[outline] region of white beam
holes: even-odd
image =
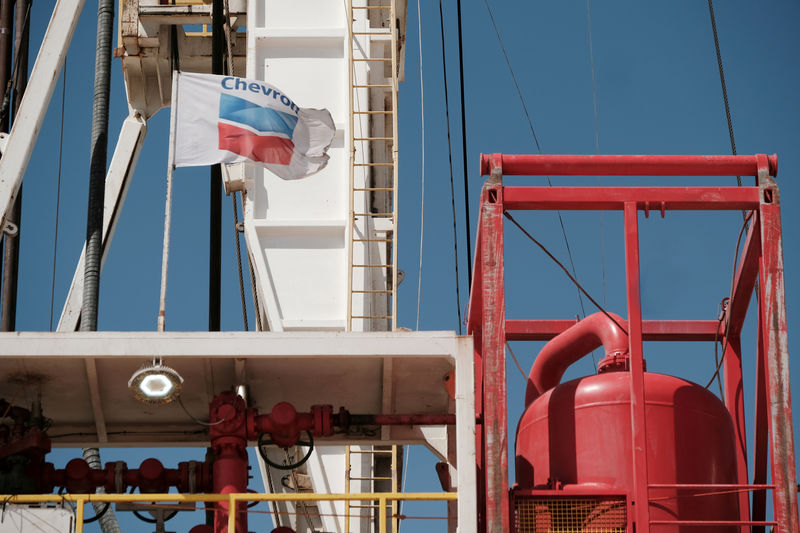
[[[51,97],[56,84],[83,5],[85,0],[57,0],[24,95],[16,115],[6,148],[0,161],[0,227],[5,223],[6,215],[15,201]]]
[[[151,358],[155,355],[166,357],[192,357],[222,359],[277,357],[301,357],[325,359],[338,358],[343,356],[373,358],[385,356],[394,358],[396,362],[409,358],[444,357],[453,358],[463,350],[472,357],[472,337],[460,337],[451,332],[377,332],[344,334],[331,332],[301,332],[285,333],[263,332],[165,332],[147,331],[136,332],[0,332],[0,354],[22,358],[54,357],[63,358],[97,358],[120,357]],[[465,389],[461,394],[473,394]],[[457,380],[457,406],[459,392]]]
[[[132,112],[124,121],[106,178],[105,195],[104,202],[101,269],[105,261],[122,208],[131,178],[134,172],[146,133],[146,122],[138,112]],[[77,331],[82,304],[85,251],[85,244],[77,265],[66,301],[56,331]]]

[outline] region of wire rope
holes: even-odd
[[[597,88],[595,63],[593,49],[592,23],[591,16],[591,0],[586,0],[587,16],[588,45],[589,51],[592,88],[593,116],[595,151],[596,155],[600,153],[599,131],[599,118],[597,98]],[[602,296],[603,304],[607,305],[606,263],[605,256],[604,221],[604,214],[601,210],[599,213],[599,227],[601,251],[601,264]],[[598,185],[601,185],[601,177],[597,176]]]
[[[713,4],[713,0],[707,0],[709,10],[715,49],[718,66],[724,105],[732,154],[736,156],[737,152],[735,142],[734,133],[730,108],[723,65]],[[742,186],[741,176],[736,176],[738,186]],[[743,211],[743,217],[747,216],[745,211]]]
[[[232,205],[232,211],[234,222],[234,238],[237,262],[238,283],[239,283],[241,305],[244,331],[249,331],[246,300],[245,293],[243,273],[241,252],[240,237],[237,202],[237,194],[234,190],[231,195]]]
[[[464,79],[463,47],[462,24],[462,17],[461,0],[457,0],[457,18],[458,40],[459,72],[460,96],[462,155],[464,194],[465,216],[466,250],[467,254],[468,280],[467,286],[468,294],[471,290],[472,268],[471,235],[470,224],[470,211],[467,154],[465,102]]]
[[[574,276],[569,271],[552,253],[517,222],[510,213],[504,211],[504,216],[510,220],[515,225],[551,259],[558,265],[581,292],[608,318],[626,335],[628,335],[627,330],[608,313],[605,308],[598,303],[582,286]]]
[[[51,280],[50,308],[49,317],[49,330],[53,332],[54,301],[55,283],[57,263],[57,255],[59,226],[62,172],[63,154],[63,138],[64,120],[65,100],[67,77],[67,57],[65,56],[63,69],[60,122],[59,139],[57,180],[53,246],[53,256]]]
[[[591,13],[591,0],[586,0],[588,44],[589,52],[592,88],[593,118],[595,149],[596,154],[600,154],[599,133],[599,119],[597,99],[597,89],[595,63],[594,58]],[[604,213],[602,210],[598,212],[599,217],[599,223],[598,227],[600,239],[601,285],[603,306],[607,306],[607,294],[606,271],[604,221]],[[594,369],[598,369],[594,350],[591,355]],[[601,187],[601,177],[597,175],[597,184]]]
[[[450,126],[448,89],[447,80],[446,58],[444,34],[443,17],[442,0],[439,0],[440,25],[442,46],[442,58],[444,90],[448,155],[450,183],[451,204],[453,223],[454,258],[456,298],[458,318],[458,331],[460,336],[462,332],[462,322],[460,296],[458,261],[459,256],[458,251],[458,242],[455,201],[454,184],[454,178],[452,160],[452,150]]]
[[[528,376],[526,376],[524,371],[515,354],[511,348],[511,347],[508,341],[507,342],[506,340],[505,345],[524,380],[527,380]]]
[[[523,95],[502,39],[490,6],[488,0],[484,0],[490,19],[491,23],[496,35],[507,66],[511,75],[516,91],[521,103],[538,153],[543,154],[542,149]],[[568,238],[562,214],[560,210],[556,211],[572,271],[572,275],[577,279],[577,274],[571,247]],[[582,316],[586,316],[583,300],[579,290],[577,294]],[[545,176],[548,186],[552,187],[552,182],[549,176]]]
[[[237,202],[237,192],[233,190],[231,194],[232,206],[232,213],[234,221],[234,239],[237,262],[237,270],[244,331],[249,331],[243,272],[241,252],[240,235]],[[229,75],[235,76],[235,71],[231,39],[231,34],[233,30],[231,26],[231,18],[229,4],[228,0],[224,0],[225,26],[225,34],[227,54],[227,69]]]
[[[727,347],[730,328],[730,317],[728,313],[728,307],[725,307],[722,311],[720,320],[724,319],[726,323],[725,328],[725,334],[723,340],[722,357],[718,359],[714,374],[704,388],[708,389],[715,379],[719,377],[720,370],[725,358],[725,354]],[[739,254],[739,249],[742,237],[747,226],[753,215],[752,210],[745,217],[740,229],[737,239],[735,251],[733,258],[733,263],[731,285],[728,301],[731,302],[735,285],[737,259]],[[715,359],[717,359],[717,339],[715,338],[714,347],[715,345]]]
[[[420,81],[420,108],[421,130],[421,189],[420,212],[420,230],[419,253],[418,282],[416,316],[416,323],[415,330],[419,330],[423,267],[424,218],[425,196],[425,133],[424,100],[423,65],[422,42],[421,11],[420,0],[417,0],[418,14],[419,67]]]

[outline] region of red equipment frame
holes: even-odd
[[[764,155],[744,156],[597,156],[482,154],[481,175],[490,175],[482,189],[467,332],[474,336],[475,352],[479,532],[503,533],[509,531],[509,511],[505,347],[506,340],[550,340],[573,324],[575,320],[506,320],[504,296],[503,217],[506,210],[623,210],[630,365],[634,484],[630,493],[637,532],[646,533],[657,523],[650,522],[647,502],[649,489],[647,470],[642,341],[727,341],[723,361],[725,404],[731,414],[737,435],[745,436],[742,366],[740,336],[752,293],[758,290],[757,370],[755,388],[755,428],[753,478],[748,484],[746,438],[737,439],[738,484],[734,486],[669,486],[683,489],[740,490],[741,520],[723,522],[673,521],[672,525],[714,526],[737,525],[743,531],[763,532],[765,526],[774,525],[776,533],[796,533],[799,529],[790,390],[779,192],[773,178],[777,173],[777,157]],[[658,210],[663,217],[667,210],[746,210],[754,212],[737,268],[725,325],[716,320],[643,321],[641,312],[638,211],[648,212]],[[502,175],[532,175],[755,176],[756,187],[503,187]],[[772,489],[774,521],[766,521],[766,489]],[[767,465],[771,468],[772,484],[767,484]],[[748,491],[754,491],[751,513]]]

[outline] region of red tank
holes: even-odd
[[[559,384],[532,400],[519,422],[516,439],[516,478],[519,489],[543,489],[563,486],[566,491],[576,485],[583,489],[632,493],[633,487],[630,388],[630,374],[625,371],[611,371]],[[719,399],[701,386],[676,377],[653,373],[644,373],[648,476],[651,484],[691,483],[698,484],[718,484],[737,483],[735,444],[733,425],[727,410]],[[650,491],[650,520],[735,520],[740,519],[737,494],[705,495],[696,490],[654,489]],[[675,526],[652,527],[652,531],[677,531]],[[736,528],[716,528],[715,531],[736,531]]]

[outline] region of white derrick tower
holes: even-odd
[[[283,181],[255,164],[225,166],[223,176],[227,192],[241,191],[244,201],[244,232],[253,269],[263,331],[211,333],[143,332],[74,334],[81,308],[83,267],[79,262],[56,333],[0,334],[0,377],[21,358],[30,372],[59,373],[59,389],[43,387],[42,400],[56,433],[77,435],[59,440],[60,446],[100,446],[205,445],[204,438],[180,410],[143,410],[119,381],[153,356],[164,357],[184,378],[182,399],[189,411],[202,413],[217,390],[248,384],[252,406],[267,411],[283,400],[304,412],[317,403],[344,407],[354,413],[391,414],[456,414],[455,426],[385,426],[375,431],[359,429],[318,441],[309,462],[289,474],[261,465],[266,490],[322,493],[397,492],[402,444],[425,444],[449,465],[450,490],[464,489],[449,507],[450,530],[475,531],[475,505],[473,353],[471,339],[448,332],[397,332],[397,184],[397,93],[403,69],[406,0],[227,0],[234,75],[268,81],[304,107],[328,108],[337,127],[327,168],[303,180]],[[211,72],[211,4],[198,1],[125,0],[121,4],[118,55],[122,61],[130,113],[124,123],[107,173],[103,249],[107,252],[146,133],[148,118],[171,103],[171,53],[176,42],[181,71]],[[82,5],[81,0],[58,0],[30,82],[19,114],[31,119],[17,122],[5,143],[19,150],[0,159],[0,203],[9,206],[20,183],[53,87]],[[379,528],[372,502],[318,502],[311,504],[282,503],[272,508],[298,531],[367,532]],[[152,432],[142,438],[118,429],[130,427]],[[167,436],[151,430],[165,424],[174,431]],[[268,455],[279,464],[285,457],[277,448]],[[446,375],[456,383],[449,392],[443,383]],[[389,515],[389,527],[396,531],[397,519]]]

